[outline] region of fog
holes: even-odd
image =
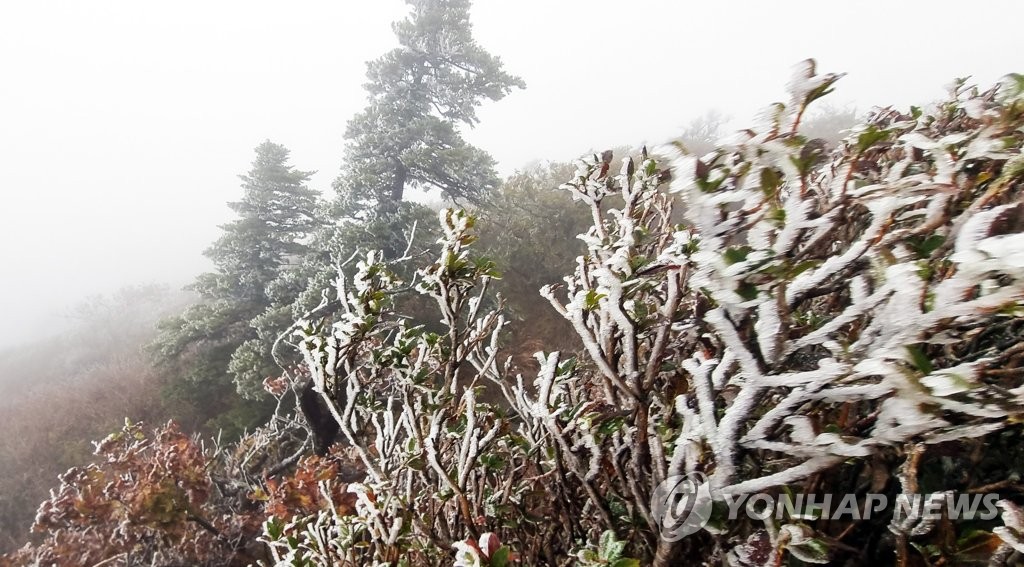
[[[158,282],[181,285],[208,266],[201,253],[218,235],[217,225],[231,218],[225,203],[239,196],[237,175],[248,170],[254,147],[266,138],[290,147],[295,167],[318,171],[311,186],[326,192],[341,166],[344,123],[364,106],[365,63],[395,45],[390,23],[406,13],[402,1],[366,2],[7,2],[0,5],[0,185],[4,194],[0,210],[0,347],[20,343],[60,325],[67,306],[86,296],[131,284]],[[478,0],[472,14],[478,41],[527,82],[527,88],[480,110],[481,126],[466,135],[469,141],[492,153],[504,175],[536,159],[568,160],[591,149],[665,140],[709,109],[719,109],[741,125],[765,105],[781,97],[793,63],[814,56],[823,71],[847,72],[830,103],[865,110],[876,104],[911,105],[935,100],[952,77],[971,75],[982,86],[1022,67],[1017,37],[1024,6],[1010,1],[973,4],[946,2],[850,2],[824,7],[821,2],[515,1]]]

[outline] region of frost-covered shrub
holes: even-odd
[[[339,281],[337,292],[346,314],[329,329],[307,320],[299,337],[313,380],[369,472],[365,482],[355,487],[356,515],[321,514],[268,527],[267,540],[283,565],[297,560],[429,564],[472,560],[469,543],[493,533],[526,564],[562,564],[602,539],[619,542],[622,555],[664,565],[680,559],[740,565],[778,564],[788,555],[810,562],[866,556],[820,525],[791,518],[721,525],[674,544],[660,539],[650,500],[658,484],[672,475],[704,472],[716,497],[791,489],[824,491],[852,486],[843,475],[868,477],[874,490],[916,490],[919,459],[931,446],[988,437],[1018,420],[1021,412],[1021,302],[1024,297],[1024,207],[1020,204],[1024,164],[1020,154],[1024,108],[1020,77],[1011,77],[1000,88],[982,92],[956,82],[948,100],[927,109],[877,110],[832,152],[797,133],[809,104],[829,92],[838,75],[818,76],[807,61],[790,84],[791,101],[770,107],[760,124],[699,157],[673,145],[625,162],[619,175],[609,173],[607,155],[585,160],[565,188],[593,212],[594,226],[582,237],[588,249],[564,284],[541,291],[586,345],[580,357],[538,353],[541,369],[532,380],[516,373],[498,354],[502,316],[480,308],[494,266],[470,255],[472,219],[460,212],[444,211],[440,258],[414,282],[398,282],[377,255],[363,261],[353,282]],[[409,324],[391,310],[393,295],[414,290],[436,300],[445,331],[431,332]],[[907,559],[909,540],[927,534],[930,527],[892,522],[894,554]],[[502,394],[504,404],[482,403],[483,385]],[[902,455],[913,456],[895,473]]]
[[[689,156],[682,147],[665,147],[662,162],[643,157],[616,177],[605,176],[599,160],[587,161],[567,188],[593,210],[596,224],[584,237],[590,251],[567,282],[562,300],[551,287],[543,293],[579,332],[595,370],[589,393],[586,377],[574,376],[560,384],[566,395],[546,408],[565,422],[564,446],[585,448],[569,467],[581,479],[626,493],[628,516],[658,528],[647,507],[652,488],[672,475],[707,472],[713,492],[734,495],[771,490],[887,449],[978,437],[1006,427],[1022,408],[1020,373],[1006,371],[1018,363],[1019,334],[1024,293],[1024,208],[1020,203],[1024,164],[1020,155],[1023,102],[1019,77],[984,93],[955,82],[950,99],[926,111],[877,111],[830,155],[797,133],[808,104],[828,91],[839,76],[816,76],[809,60],[791,83],[792,101],[770,107],[759,127],[741,132],[707,156]],[[591,424],[609,416],[608,406],[630,418],[601,439]],[[673,544],[649,539],[659,561],[678,553]],[[601,206],[614,193],[626,200],[621,210]],[[673,226],[674,209],[681,209],[683,224]],[[609,460],[616,467],[611,475],[603,467]]]
[[[213,477],[218,469],[207,451],[195,438],[185,434],[172,422],[148,435],[139,424],[126,423],[124,428],[96,444],[96,462],[69,470],[60,477],[60,485],[39,508],[32,531],[44,534],[38,544],[26,546],[17,552],[0,558],[0,565],[56,565],[67,566],[118,565],[247,565],[261,555],[261,550],[250,547],[262,519],[255,507],[240,506],[225,496]]]
[[[368,472],[364,483],[348,487],[356,496],[356,515],[340,515],[331,510],[309,517],[267,524],[267,540],[279,564],[307,561],[430,564],[451,559],[455,545],[490,532],[527,534],[548,527],[529,527],[523,511],[543,479],[526,480],[528,474],[542,475],[521,446],[512,421],[498,407],[479,399],[482,380],[506,375],[497,358],[498,332],[504,323],[500,313],[482,309],[489,282],[496,274],[491,262],[468,255],[473,218],[463,212],[443,211],[439,260],[419,272],[415,282],[400,282],[378,253],[361,260],[351,281],[339,275],[336,292],[324,301],[340,301],[343,314],[326,330],[313,321],[303,321],[297,335],[314,384]],[[396,294],[415,291],[436,301],[443,331],[435,332],[411,325],[393,310]]]
[[[790,84],[791,101],[771,107],[758,127],[741,132],[704,157],[672,147],[661,150],[662,163],[646,157],[626,164],[618,177],[605,176],[600,159],[586,161],[568,188],[594,211],[595,227],[584,237],[589,249],[561,296],[551,287],[542,292],[582,336],[594,377],[576,374],[555,385],[566,395],[546,405],[570,433],[561,437],[565,446],[585,448],[568,464],[580,479],[624,495],[626,519],[605,514],[611,522],[641,519],[649,530],[658,531],[647,507],[653,487],[669,476],[697,472],[708,473],[712,492],[725,496],[776,490],[854,459],[867,459],[886,450],[980,437],[1007,426],[1024,408],[1015,352],[1005,347],[1020,344],[1021,302],[1024,297],[1024,205],[1020,204],[1024,165],[1020,154],[1024,105],[1019,77],[984,93],[955,82],[950,99],[927,110],[878,110],[831,154],[796,133],[807,105],[830,90],[838,75],[817,76],[808,61]],[[591,424],[614,413],[628,417],[601,439]],[[659,561],[679,553],[676,545],[647,538]],[[786,545],[775,537],[786,531],[767,527],[775,554]],[[621,194],[626,206],[612,209],[602,205],[612,194]],[[674,208],[681,208],[683,224],[672,226]]]

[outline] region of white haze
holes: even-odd
[[[389,24],[406,12],[400,0],[362,2],[120,1],[3,2],[0,14],[0,346],[20,343],[60,324],[60,313],[84,296],[142,282],[184,283],[209,266],[201,254],[231,215],[224,203],[239,196],[237,175],[248,170],[254,147],[266,138],[290,147],[294,166],[318,171],[312,186],[325,192],[341,166],[344,123],[364,106],[364,63],[395,45]],[[1023,71],[1017,37],[1024,5],[1014,2],[743,2],[478,0],[472,14],[478,40],[527,81],[528,88],[480,110],[481,125],[466,137],[493,154],[506,174],[536,159],[570,159],[588,150],[669,138],[708,109],[719,109],[741,125],[763,106],[780,98],[792,64],[804,58],[817,57],[820,70],[847,72],[831,102],[864,110],[875,104],[915,105],[939,98],[951,77],[970,75],[984,86],[1008,72]]]

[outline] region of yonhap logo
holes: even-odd
[[[723,519],[731,521],[745,517],[752,520],[785,519],[811,520],[817,519],[840,520],[869,520],[880,514],[891,514],[892,520],[938,520],[942,518],[989,521],[999,516],[997,493],[973,494],[956,494],[951,491],[931,494],[898,494],[894,498],[885,494],[823,494],[715,493],[723,505],[720,510]],[[686,475],[671,476],[657,486],[651,498],[651,512],[659,527],[660,537],[665,541],[674,542],[699,531],[708,524],[713,507],[713,500],[707,476],[699,472],[693,472]]]
[[[698,472],[692,472],[685,475],[677,475],[669,477],[657,486],[651,500],[651,512],[659,526],[661,539],[670,542],[677,541],[702,529],[709,521],[713,505],[710,490],[705,474]]]

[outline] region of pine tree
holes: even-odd
[[[243,193],[241,200],[229,204],[239,217],[221,227],[225,232],[205,254],[214,262],[215,271],[201,275],[191,287],[203,300],[178,316],[162,323],[160,335],[155,346],[160,359],[186,380],[175,384],[172,391],[187,404],[202,404],[199,420],[225,413],[218,425],[238,428],[254,424],[261,416],[260,405],[241,403],[232,393],[231,373],[236,375],[237,390],[248,398],[259,398],[262,392],[251,386],[250,374],[273,371],[268,348],[260,348],[272,330],[257,328],[260,316],[281,299],[274,296],[275,283],[307,249],[305,242],[319,224],[316,213],[318,195],[305,185],[313,172],[300,171],[288,164],[289,152],[284,146],[267,141],[256,147],[256,157],[249,172],[241,176]],[[283,299],[288,304],[295,298]]]
[[[467,143],[458,132],[458,125],[473,126],[478,122],[476,109],[485,99],[500,100],[515,87],[525,87],[522,80],[503,71],[501,61],[478,45],[472,35],[468,0],[407,0],[412,7],[411,16],[393,26],[400,46],[367,65],[370,105],[347,124],[345,170],[335,183],[342,215],[364,219],[395,214],[408,188],[436,189],[452,201],[475,201],[498,184],[493,159],[487,153]]]
[[[304,240],[316,227],[316,193],[305,185],[313,172],[298,171],[287,164],[289,151],[283,146],[266,141],[256,148],[256,158],[249,173],[242,176],[243,199],[228,204],[240,217],[223,226],[224,234],[205,254],[216,264],[217,271],[202,277],[196,286],[198,292],[208,299],[223,299],[252,303],[254,308],[268,305],[267,288],[278,276],[283,265],[306,251]]]

